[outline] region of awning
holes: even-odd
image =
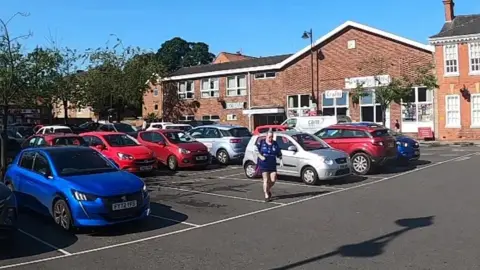
[[[245,115],[262,114],[272,114],[285,113],[285,112],[284,108],[256,108],[248,110],[243,110],[243,114]]]

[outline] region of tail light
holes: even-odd
[[[378,146],[385,146],[385,143],[382,141],[372,141],[372,144]]]
[[[230,139],[230,143],[241,143],[241,139]]]

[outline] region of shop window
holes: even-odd
[[[219,97],[219,79],[217,78],[211,78],[207,79],[202,79],[201,84],[201,97],[204,98]]]
[[[180,82],[178,85],[178,95],[179,99],[193,99],[194,97],[194,81],[188,81],[184,82]]]
[[[461,127],[460,116],[460,96],[458,95],[448,95],[444,98],[446,99],[445,105],[446,103],[446,127],[456,128],[460,128]]]
[[[414,87],[408,96],[402,100],[402,122],[410,122],[414,123],[419,122],[429,122],[433,121],[433,91],[423,87]]]
[[[247,95],[246,75],[237,75],[237,76],[233,76],[227,77],[227,96],[243,96]]]
[[[471,97],[471,126],[474,127],[480,127],[480,94],[472,94]]]
[[[446,44],[448,45],[444,45],[444,57],[445,75],[458,75],[458,45],[456,44]]]
[[[476,42],[474,43],[470,43],[469,46],[470,66],[470,72],[475,74],[480,73],[480,42]]]
[[[380,104],[376,101],[375,91],[371,90],[366,93],[366,95],[361,97],[360,100],[361,115],[360,116],[362,121],[380,123],[383,121],[383,117],[381,108]]]
[[[202,120],[205,121],[220,121],[220,117],[217,115],[204,115],[203,117],[202,115]]]
[[[287,97],[287,109],[288,117],[308,116],[309,113],[313,104],[311,100],[311,95],[306,94],[304,95],[292,95]]]
[[[348,104],[349,96],[348,92],[344,91],[342,94],[342,97],[338,98],[327,98],[325,97],[325,93],[322,94],[322,107],[323,115],[333,115],[335,116],[340,115],[344,115],[344,116],[348,115]]]

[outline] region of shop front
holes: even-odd
[[[243,110],[243,115],[248,115],[250,119],[250,123],[249,128],[252,130],[258,126],[265,125],[269,125],[280,124],[286,120],[285,112],[284,108],[278,107],[272,108],[254,108],[247,110]]]

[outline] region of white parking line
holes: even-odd
[[[174,190],[182,191],[186,192],[202,194],[213,196],[222,197],[226,198],[243,200],[255,202],[265,203],[265,201],[261,200],[247,198],[243,197],[239,197],[227,195],[220,194],[207,192],[199,191],[190,189],[174,188],[176,187],[160,186],[163,188]],[[285,205],[285,203],[271,202],[267,202],[271,204],[281,205]]]
[[[151,217],[164,220],[170,221],[182,224],[193,227],[199,227],[200,225],[187,222],[185,222],[173,219],[168,218],[155,215],[150,215],[150,217]]]
[[[18,229],[18,231],[39,242],[61,253],[65,255],[72,255],[72,253],[70,253],[49,243],[31,234],[24,231],[25,230]]]
[[[274,206],[231,217],[208,223],[200,225],[197,227],[191,227],[175,231],[152,236],[135,240],[125,242],[102,247],[58,256],[34,260],[26,262],[1,266],[0,269],[4,269],[50,261],[75,256],[121,247],[156,239],[179,234],[186,232],[227,222],[251,216],[281,208],[332,195],[376,184],[416,172],[434,167],[463,158],[479,154],[477,153],[471,153],[460,157],[454,158],[420,167],[410,171],[405,172],[378,180],[349,187],[341,190],[333,191],[329,193],[325,193],[295,201],[281,205]]]

